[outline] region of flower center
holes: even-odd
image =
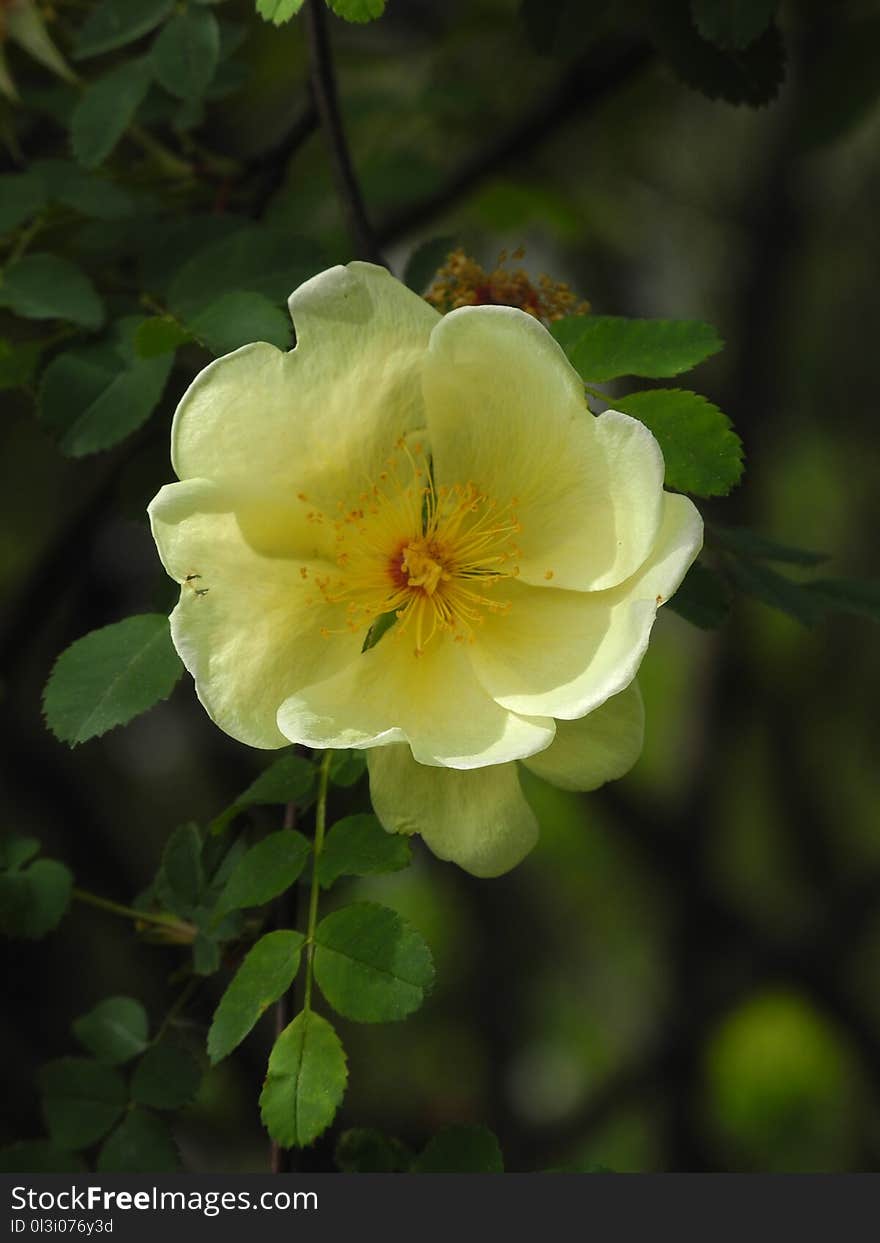
[[[426,595],[433,596],[442,580],[449,580],[451,575],[442,562],[442,551],[432,542],[420,538],[407,545],[401,552],[399,574],[403,581],[401,585],[410,589],[421,588]],[[396,579],[397,572],[392,561],[392,571]]]
[[[493,598],[497,583],[517,576],[519,550],[513,541],[520,528],[514,508],[516,499],[501,505],[471,482],[435,488],[430,460],[420,444],[411,448],[402,440],[388,466],[351,508],[340,503],[336,529],[338,576],[315,579],[322,602],[343,608],[345,629],[365,635],[365,648],[378,640],[376,623],[384,619],[381,634],[391,625],[393,635],[411,634],[417,656],[434,639],[445,632],[458,642],[474,641],[474,632],[488,613],[506,613],[511,603]]]

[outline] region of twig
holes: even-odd
[[[628,43],[614,47],[603,46],[586,61],[580,61],[571,68],[555,89],[544,94],[536,107],[491,143],[467,158],[439,190],[404,207],[384,221],[375,231],[379,244],[384,244],[421,227],[454,205],[500,168],[522,157],[558,126],[565,123],[584,109],[597,106],[646,67],[654,55],[648,43]]]
[[[360,188],[351,159],[341,117],[323,0],[307,0],[303,13],[309,51],[311,84],[318,116],[328,144],[333,174],[342,209],[357,257],[380,264],[384,263],[374,232],[369,222]]]
[[[195,976],[187,982],[182,990],[170,1007],[150,1043],[152,1045],[158,1044],[171,1026],[176,1020],[205,981]]]
[[[263,215],[270,201],[281,187],[291,158],[316,130],[319,124],[318,114],[310,84],[307,103],[282,139],[267,151],[247,163],[245,170],[248,177],[255,177],[258,181],[258,187],[252,198],[252,213],[258,219]]]
[[[138,910],[113,901],[79,888],[73,888],[72,897],[82,903],[137,922],[145,923],[168,929],[183,936],[190,942],[198,931],[194,925],[171,915]]]

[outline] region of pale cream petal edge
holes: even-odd
[[[488,693],[502,706],[519,713],[572,720],[584,716],[624,689],[634,678],[645,652],[658,608],[673,594],[702,546],[703,524],[697,509],[687,497],[664,493],[664,518],[654,550],[640,570],[622,585],[604,592],[570,592],[513,583],[498,589],[498,599],[509,598],[512,606],[508,613],[487,615],[476,642],[466,648],[477,676]]]
[[[166,485],[148,507],[152,529],[165,568],[181,585],[181,597],[171,616],[171,636],[184,664],[194,678],[199,699],[212,719],[233,738],[255,747],[276,748],[289,743],[275,722],[279,703],[307,681],[349,663],[361,642],[350,634],[322,635],[333,615],[301,573],[326,571],[326,563],[259,556],[244,538],[229,499],[217,484],[201,479]]]
[[[539,837],[538,823],[520,788],[516,763],[507,763],[465,772],[417,764],[406,745],[396,744],[372,750],[368,757],[371,796],[377,816],[388,831],[411,834],[419,833],[436,856],[453,862],[480,878],[495,877],[515,867],[531,850]]]
[[[610,781],[624,776],[638,760],[643,748],[645,720],[644,706],[638,683],[634,680],[627,689],[609,699],[593,712],[577,720],[557,722],[557,732],[553,743],[546,750],[522,761],[524,765],[541,778],[560,788],[573,791],[591,791]]]

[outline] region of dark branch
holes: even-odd
[[[334,179],[342,208],[357,257],[380,264],[384,263],[373,231],[370,225],[348,147],[341,116],[323,0],[307,0],[303,12],[309,51],[311,84],[318,116],[328,144]]]
[[[254,216],[259,219],[263,214],[270,201],[283,184],[288,165],[291,159],[318,127],[319,119],[310,85],[308,99],[301,113],[296,117],[288,131],[281,140],[268,150],[248,162],[245,172],[257,181],[252,208]]]
[[[545,94],[537,106],[487,146],[468,157],[439,190],[403,208],[384,222],[377,231],[379,242],[384,244],[423,226],[452,206],[494,172],[522,156],[539,143],[551,132],[585,109],[597,106],[644,68],[652,59],[652,48],[646,43],[629,43],[613,47],[603,47],[587,60],[578,62],[566,74],[555,89]]]

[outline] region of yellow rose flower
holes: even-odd
[[[519,788],[516,760],[558,785],[586,790],[625,773],[641,752],[642,710],[634,680],[658,608],[675,590],[702,545],[702,522],[688,498],[663,492],[663,460],[657,443],[642,423],[611,410],[596,418],[587,409],[581,381],[550,334],[535,318],[508,306],[463,307],[443,317],[378,266],[356,263],[324,272],[301,286],[289,299],[298,343],[289,354],[259,342],[217,360],[197,377],[178,406],[172,432],[172,462],[180,481],[162,488],[149,510],[163,565],[183,587],[171,620],[173,639],[210,717],[231,736],[256,747],[369,748],[370,785],[376,811],[387,830],[421,833],[434,852],[483,877],[514,867],[534,844],[538,826]]]

